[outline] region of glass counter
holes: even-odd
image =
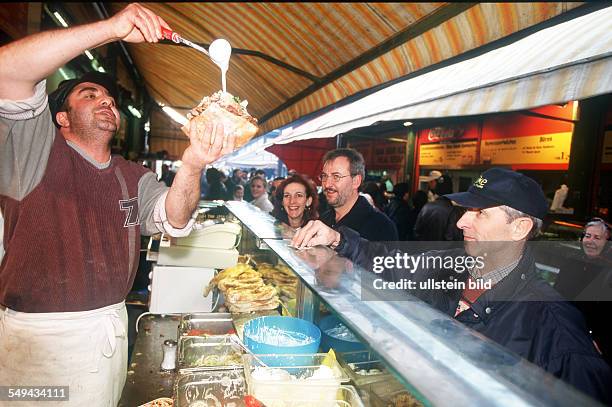
[[[381,357],[386,366],[408,390],[427,405],[514,406],[555,405],[598,405],[594,401],[548,373],[414,297],[407,301],[365,301],[362,292],[362,278],[372,278],[372,273],[355,265],[326,247],[317,247],[305,250],[297,250],[290,247],[286,232],[275,233],[281,229],[270,215],[255,212],[251,204],[236,205],[231,201],[226,207],[249,229],[254,238],[262,239],[266,247],[293,270],[301,282],[297,300],[298,316],[309,320],[318,321],[319,300],[342,321],[360,340]]]

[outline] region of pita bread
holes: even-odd
[[[209,97],[205,97],[199,105],[190,112],[187,116],[190,120],[181,130],[188,136],[192,125],[197,126],[198,134],[203,134],[206,124],[210,122],[222,123],[225,135],[236,134],[235,149],[243,145],[256,135],[259,129],[256,124],[257,120],[250,115],[242,105],[234,100],[234,97],[227,93],[218,92]]]

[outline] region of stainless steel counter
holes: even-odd
[[[142,318],[139,322],[139,332],[136,338],[131,362],[128,368],[126,381],[119,404],[120,407],[135,407],[160,397],[172,397],[175,377],[175,372],[162,372],[160,368],[163,356],[162,343],[167,339],[176,340],[179,321],[179,316],[169,316],[149,315]]]

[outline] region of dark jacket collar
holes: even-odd
[[[321,220],[326,224],[334,229],[340,226],[347,226],[357,231],[365,218],[366,219],[372,212],[376,211],[363,196],[359,195],[357,200],[348,213],[337,222],[336,221],[334,208],[330,207],[325,213],[321,215]]]
[[[512,272],[501,281],[489,290],[482,294],[471,306],[472,310],[486,323],[495,313],[499,309],[507,302],[515,302],[529,300],[527,297],[532,293],[527,287],[536,281],[537,277],[535,270],[535,261],[531,249],[526,246],[522,257],[518,264]]]

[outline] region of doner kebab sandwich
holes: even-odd
[[[236,134],[235,147],[240,147],[256,135],[258,130],[257,119],[251,116],[247,111],[248,101],[243,101],[227,92],[219,91],[212,95],[204,97],[200,103],[186,115],[189,121],[182,129],[185,134],[189,135],[189,130],[191,125],[201,126],[200,135],[207,122],[211,121],[215,121],[223,124],[226,135]]]

